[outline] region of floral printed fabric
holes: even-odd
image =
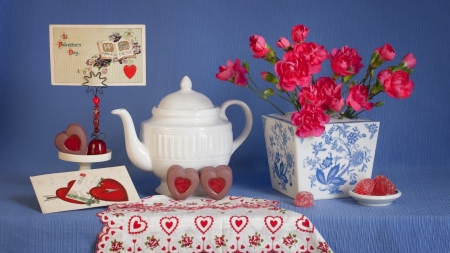
[[[97,214],[104,225],[98,236],[96,253],[119,252],[188,252],[192,253],[235,252],[311,252],[333,252],[308,218],[301,214],[276,207],[279,203],[275,201],[233,196],[228,196],[221,200],[216,200],[200,197],[191,197],[185,200],[177,201],[166,196],[158,195],[145,198],[138,203],[112,205],[107,210]]]

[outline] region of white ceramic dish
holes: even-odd
[[[108,152],[104,154],[92,155],[78,155],[70,154],[58,151],[58,155],[59,159],[70,162],[76,162],[80,165],[79,170],[87,170],[91,169],[91,165],[92,163],[108,161],[111,159],[112,152],[109,150],[106,151]]]
[[[401,191],[397,189],[395,194],[384,196],[378,196],[364,195],[358,194],[354,192],[354,189],[353,189],[349,191],[349,195],[352,197],[361,205],[374,207],[387,206],[397,199],[402,195]]]

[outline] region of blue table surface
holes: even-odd
[[[335,252],[450,252],[450,170],[446,168],[433,168],[431,173],[426,167],[409,169],[405,168],[392,168],[388,176],[402,192],[402,196],[391,205],[386,207],[367,207],[359,205],[351,198],[327,200],[317,200],[312,208],[301,208],[294,206],[292,199],[272,189],[268,172],[254,175],[243,170],[234,172],[234,183],[228,195],[241,196],[276,200],[280,202],[280,207],[304,214],[310,219]],[[47,214],[42,214],[29,178],[31,175],[19,170],[4,173],[0,179],[0,252],[94,252],[97,235],[103,227],[96,214],[107,207]],[[141,197],[152,195],[159,181],[151,174],[141,174],[146,176],[132,177],[137,190]],[[9,170],[2,168],[4,172]]]

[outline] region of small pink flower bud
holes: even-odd
[[[403,59],[402,60],[403,65],[409,69],[410,69],[414,68],[416,64],[416,60],[413,55],[414,54],[410,53],[406,55],[405,55]]]
[[[280,37],[280,38],[277,43],[276,41],[276,46],[282,49],[287,50],[289,49],[290,45],[290,44],[289,40],[283,37]]]

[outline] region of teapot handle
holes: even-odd
[[[251,130],[253,122],[252,114],[250,108],[244,102],[237,100],[228,100],[223,103],[220,107],[220,117],[226,120],[228,120],[225,114],[225,112],[228,106],[232,105],[236,105],[240,106],[243,110],[245,115],[246,121],[244,128],[241,134],[233,141],[232,152],[233,153],[245,140],[248,136]]]

